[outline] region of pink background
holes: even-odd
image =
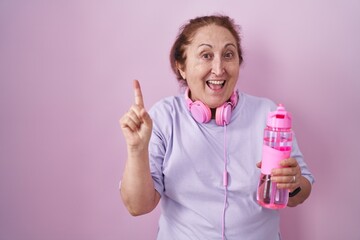
[[[141,81],[147,108],[161,98],[178,93],[178,85],[169,67],[168,53],[179,27],[188,18],[216,12],[230,14],[242,27],[243,45],[245,61],[240,73],[239,88],[252,94],[267,97],[284,104],[294,114],[294,128],[307,162],[317,179],[311,198],[299,208],[282,210],[282,228],[284,239],[293,240],[314,239],[360,239],[359,217],[360,213],[359,147],[360,87],[360,2],[356,0],[254,1],[229,0],[137,1],[40,1],[0,0],[0,230],[0,240],[41,240],[74,239],[78,240],[155,239],[159,209],[148,215],[135,218],[129,215],[119,200],[118,187],[126,157],[125,144],[117,121],[133,102],[132,81],[135,77]]]

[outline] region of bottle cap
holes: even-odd
[[[284,106],[281,104],[279,104],[276,110],[277,111],[270,112],[268,115],[267,122],[267,126],[273,128],[291,128],[292,124],[292,118],[291,113],[286,111]]]

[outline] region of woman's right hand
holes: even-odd
[[[120,120],[120,125],[127,144],[128,155],[128,159],[126,162],[120,189],[122,199],[129,212],[135,216],[147,213],[153,210],[157,205],[160,199],[160,194],[155,189],[150,169],[148,147],[152,131],[152,119],[145,109],[141,89],[139,82],[135,80],[133,85],[135,97],[135,102],[124,116]]]
[[[152,120],[150,116],[144,107],[144,103],[142,94],[140,84],[138,80],[134,80],[133,86],[134,90],[135,98],[135,103],[131,107],[128,112],[123,115],[120,120],[120,125],[128,147],[128,150],[141,151],[147,148],[150,140],[152,129]]]

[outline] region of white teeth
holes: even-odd
[[[220,81],[213,80],[209,80],[208,83],[211,84],[220,85],[224,84],[225,81],[224,80]]]

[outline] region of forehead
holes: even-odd
[[[223,45],[221,44],[233,43],[236,47],[236,40],[229,30],[226,28],[221,26],[213,25],[208,25],[210,26],[205,26],[198,29],[195,34],[190,44],[190,45],[194,45],[196,46],[200,44],[216,44]]]

